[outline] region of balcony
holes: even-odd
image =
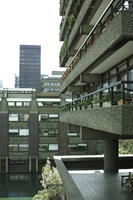
[[[60,16],[63,16],[66,5],[66,0],[60,0]]]
[[[84,1],[78,14],[75,20],[75,23],[71,27],[71,31],[69,31],[69,35],[67,40],[64,38],[65,39],[62,49],[65,48],[65,53],[64,51],[63,55],[61,50],[60,59],[60,66],[67,66],[67,65],[75,54],[73,53],[75,52],[79,49],[82,44],[91,30],[92,28],[96,23],[108,5],[110,1],[111,0],[101,0],[97,1],[93,0],[92,1],[84,0]],[[90,23],[90,25],[84,25],[85,21],[89,21]],[[62,33],[64,28],[62,25],[62,31],[59,33]],[[67,17],[66,15],[65,19]]]
[[[133,46],[133,41],[132,43],[133,36],[133,32],[132,30],[133,24],[130,19],[133,17],[133,12],[129,11],[127,6],[126,8],[122,3],[124,1],[120,1],[117,5],[110,4],[109,6],[103,14],[90,33],[76,54],[70,63],[67,69],[64,73],[62,77],[62,83],[60,89],[61,93],[65,91],[69,85],[71,85],[75,80],[79,80],[79,76],[84,73],[95,74],[101,74],[112,67],[114,65],[130,55],[131,55]]]
[[[66,4],[65,15],[66,16],[63,16],[61,21],[60,28],[60,41],[63,41],[65,37],[65,33],[67,24],[68,16],[72,8],[72,6],[74,2],[73,0],[68,0],[70,1]]]
[[[103,164],[104,156],[97,156],[99,155],[92,156],[87,155],[83,156],[54,156],[55,164],[56,162],[57,169],[59,172],[64,185],[66,197],[66,199],[73,200],[89,200],[87,199],[95,200],[99,200],[99,196],[101,200],[116,200],[120,199],[127,200],[132,198],[132,191],[131,193],[127,187],[127,190],[122,190],[121,185],[121,176],[124,175],[128,174],[128,172],[133,170],[126,169],[127,168],[132,168],[132,156],[127,155],[125,156],[120,155],[118,164],[120,168],[120,169],[124,169],[126,170],[120,170],[119,173],[106,173],[102,170],[103,168]]]
[[[133,118],[133,81],[120,81],[115,83],[114,83],[109,86],[105,88],[98,89],[98,90],[83,96],[75,100],[70,103],[67,103],[61,106],[60,121],[66,123],[70,124],[74,124],[81,127],[85,127],[80,132],[83,139],[103,139],[108,138],[110,132],[114,138],[129,138],[133,136],[133,122],[132,124]]]

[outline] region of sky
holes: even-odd
[[[59,27],[61,19],[59,15],[59,0],[0,0],[0,77],[3,81],[3,88],[14,88],[14,80],[15,74],[19,75],[19,48],[20,44],[31,45],[41,45],[41,74],[51,74],[51,70],[63,70],[59,66],[59,53],[62,42],[59,42]]]

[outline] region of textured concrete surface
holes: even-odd
[[[67,86],[68,87],[71,84],[73,80],[74,80],[83,72],[89,67],[92,67],[97,58],[98,59],[98,63],[101,56],[103,59],[103,55],[108,49],[108,52],[111,51],[112,47],[125,38],[133,38],[133,21],[131,21],[131,18],[133,18],[133,13],[128,11],[123,11],[114,17],[113,19],[106,29],[97,39],[94,43],[94,45],[87,50],[86,54],[83,55],[81,59],[69,75],[63,82],[60,87],[60,92],[63,92]]]
[[[63,122],[78,125],[84,127],[86,127],[99,130],[110,133],[121,135],[133,135],[133,106],[131,105],[124,105],[120,106],[115,106],[107,107],[95,108],[86,110],[82,110],[66,112],[62,112],[60,115],[60,121]]]

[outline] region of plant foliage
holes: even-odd
[[[50,164],[49,160],[48,159],[46,164],[42,169],[42,180],[40,181],[42,185],[43,189],[44,190],[39,191],[38,194],[35,195],[32,200],[61,200],[63,198],[64,194],[64,192],[62,182],[59,174],[56,168],[55,167],[51,167]]]

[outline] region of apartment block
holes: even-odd
[[[67,68],[61,77],[60,93],[64,94],[68,91],[72,93],[72,97],[73,101],[69,103],[63,103],[61,107],[60,120],[63,124],[69,124],[69,127],[77,126],[81,137],[84,141],[95,140],[104,140],[104,170],[108,172],[113,172],[118,170],[118,149],[119,139],[133,139],[133,68],[133,51],[132,53],[133,43],[132,41],[133,37],[133,24],[131,19],[133,18],[133,2],[125,0],[103,0],[95,1],[91,0],[69,1],[60,0],[60,14],[62,17],[60,28],[60,40],[64,41],[60,53],[60,66]]]

